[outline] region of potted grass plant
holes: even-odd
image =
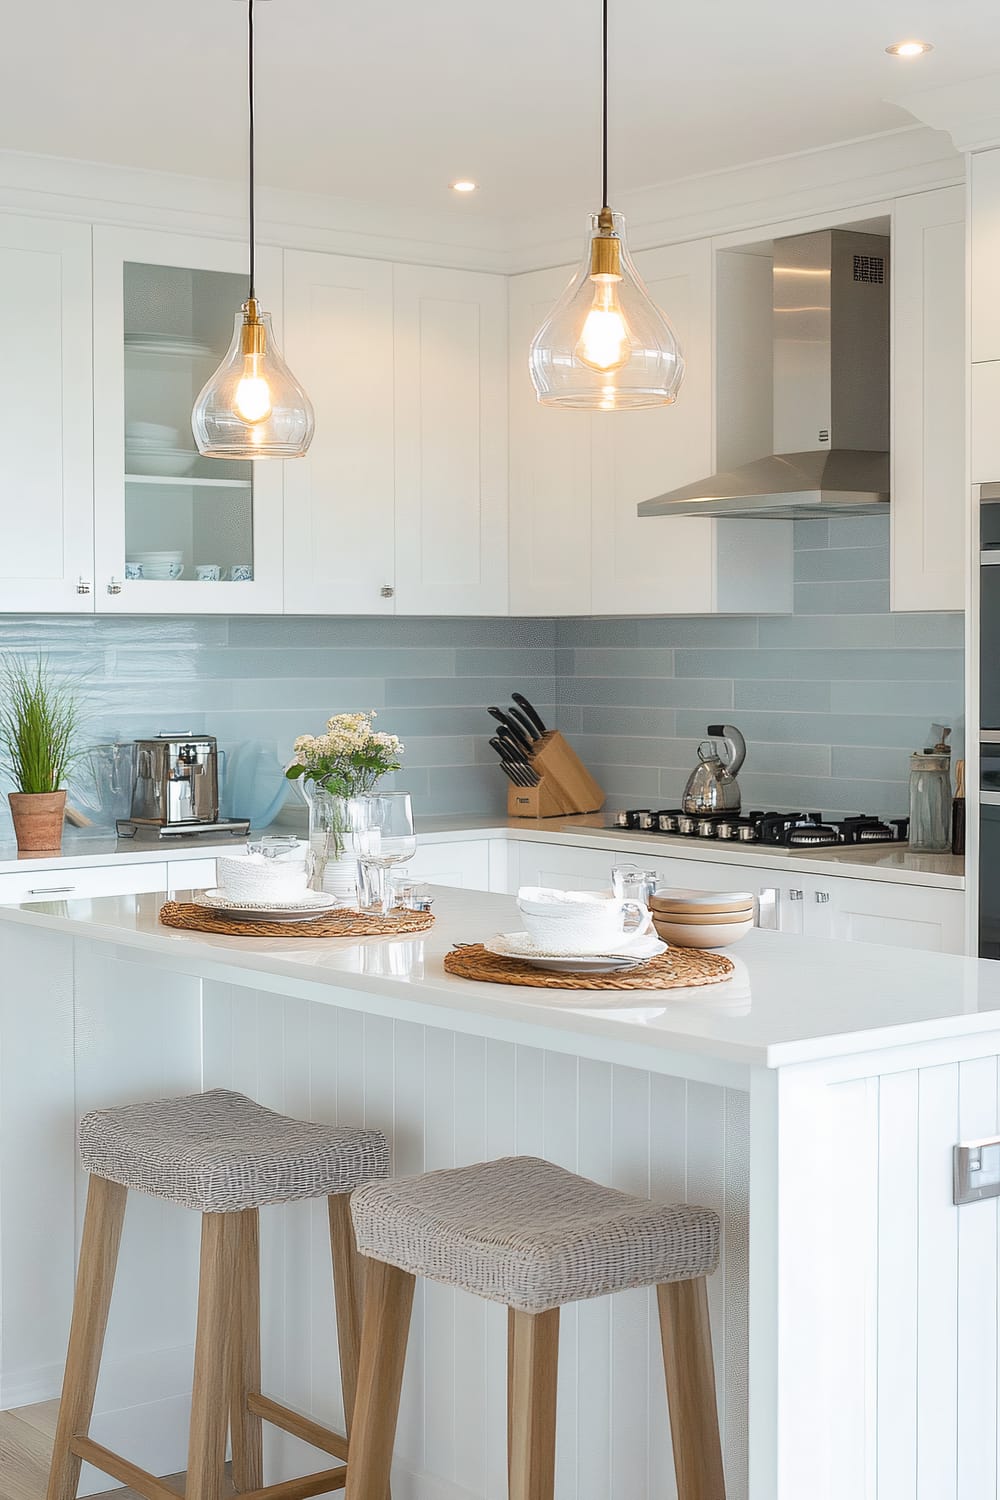
[[[45,658],[6,657],[0,665],[0,764],[16,788],[8,796],[19,851],[33,853],[58,851],[61,846],[66,797],[64,784],[67,771],[79,753],[77,741],[81,720],[79,702],[73,687],[52,670]]]

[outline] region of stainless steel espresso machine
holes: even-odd
[[[148,836],[161,839],[212,834],[245,837],[249,829],[249,819],[219,817],[219,753],[215,736],[185,732],[163,732],[154,738],[137,740],[134,747],[134,777],[130,818],[118,820],[116,827],[120,837]]]

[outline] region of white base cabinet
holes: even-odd
[[[405,866],[406,874],[414,880],[445,886],[486,891],[490,889],[490,847],[488,839],[419,844],[415,855]]]
[[[511,891],[521,885],[564,886],[587,890],[607,890],[614,864],[633,864],[656,873],[659,883],[680,888],[752,892],[759,901],[759,926],[789,933],[960,954],[965,952],[965,891],[823,874],[802,875],[777,868],[665,856],[654,857],[606,848],[590,848],[519,841],[511,860]]]

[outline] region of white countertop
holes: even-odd
[[[511,839],[585,847],[611,847],[631,856],[683,858],[801,873],[816,873],[817,866],[833,866],[840,876],[909,884],[961,889],[965,887],[964,860],[953,856],[912,853],[907,846],[877,845],[854,848],[840,847],[790,853],[780,847],[735,844],[606,828],[605,814],[544,819],[501,818],[466,814],[417,819],[418,841],[436,843],[470,839]],[[104,865],[209,858],[223,850],[241,846],[242,840],[207,838],[203,840],[117,840],[114,835],[67,834],[60,854],[19,855],[14,844],[0,844],[0,874],[23,872],[28,864],[34,870],[81,868]],[[306,828],[282,824],[279,831],[304,833]]]
[[[394,938],[345,939],[223,937],[165,928],[158,923],[161,893],[0,907],[0,922],[62,932],[139,951],[208,978],[240,980],[255,972],[262,987],[341,1005],[346,990],[361,1010],[582,1055],[608,1056],[656,1071],[679,1071],[739,1086],[752,1066],[774,1067],[913,1043],[939,1041],[1000,1029],[1000,964],[950,955],[754,931],[730,951],[737,972],[720,985],[684,991],[561,991],[472,983],[446,974],[442,957],[458,942],[475,942],[516,925],[516,909],[511,896],[438,888],[433,929],[424,934]]]
[[[833,866],[838,876],[959,889],[965,888],[964,859],[948,854],[924,854],[911,851],[907,845],[843,846],[791,852],[779,846],[734,843],[608,828],[605,813],[542,819],[493,819],[468,815],[417,820],[421,841],[440,842],[462,838],[506,838],[589,847],[608,845],[633,855],[696,859],[711,862],[816,874],[818,866]]]

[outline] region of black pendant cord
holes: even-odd
[[[601,80],[601,92],[604,96],[601,100],[601,205],[607,209],[607,0],[604,0],[604,10],[603,33],[601,33],[601,66],[603,66],[603,80]]]
[[[249,128],[249,299],[255,299],[255,125],[254,102],[254,51],[253,0],[248,0],[248,106]]]

